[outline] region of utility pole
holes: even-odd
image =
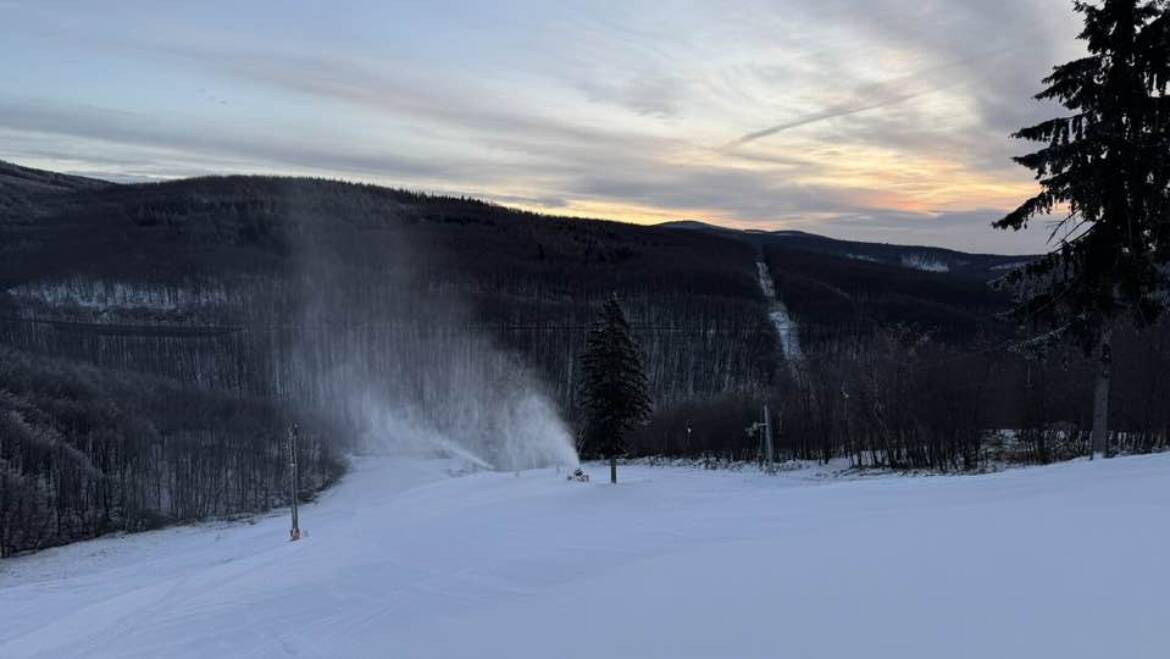
[[[763,410],[763,425],[765,442],[766,472],[770,474],[774,473],[774,449],[771,425],[768,404],[765,402]]]
[[[298,433],[298,427],[295,423],[290,426],[288,434],[288,446],[290,477],[291,520],[290,541],[298,541],[301,535],[299,527],[298,512],[298,470],[296,445]]]
[[[842,383],[841,390],[844,411],[843,418],[845,429],[846,442],[849,451],[857,456],[856,459],[859,466],[862,462],[861,449],[855,449],[851,432],[849,410],[849,406],[850,396],[844,383]]]

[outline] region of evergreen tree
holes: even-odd
[[[1112,327],[1118,319],[1131,319],[1140,327],[1153,322],[1166,305],[1166,263],[1170,254],[1170,97],[1165,93],[1170,76],[1170,2],[1166,0],[1106,0],[1102,3],[1074,2],[1075,9],[1084,15],[1084,28],[1079,38],[1086,42],[1087,56],[1059,66],[1044,81],[1046,88],[1035,98],[1060,102],[1070,113],[1018,131],[1013,137],[1045,144],[1043,148],[1014,160],[1034,171],[1042,191],[993,225],[1000,229],[1022,229],[1036,216],[1061,213],[1050,236],[1056,248],[1024,271],[1014,273],[1007,281],[1021,296],[1017,317],[1049,329],[1047,336],[1074,336],[1098,361],[1092,436],[1093,454],[1103,454],[1106,450]]]
[[[651,401],[648,391],[648,381],[643,369],[637,346],[630,333],[630,328],[615,295],[604,305],[597,326],[590,332],[582,359],[582,398],[585,420],[582,453],[600,456],[610,459],[611,482],[617,483],[616,459],[626,452],[626,436],[630,430],[646,420],[651,410]]]

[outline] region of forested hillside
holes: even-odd
[[[118,510],[101,509],[102,523],[71,522],[48,534],[25,532],[36,510],[16,510],[8,552],[100,532],[203,515],[264,508],[284,501],[281,490],[205,500],[223,490],[221,480],[201,480],[189,486],[200,503],[191,507],[164,494],[144,501],[132,491],[115,496],[96,491],[110,478],[144,487],[157,479],[116,461],[162,470],[170,463],[157,446],[215,446],[188,456],[202,470],[219,470],[239,452],[263,456],[220,473],[222,478],[247,479],[255,489],[283,476],[279,452],[288,416],[314,416],[326,445],[337,452],[387,430],[387,417],[475,446],[480,456],[507,467],[498,437],[514,435],[512,416],[553,413],[527,398],[529,390],[545,392],[564,416],[573,416],[576,360],[598,301],[617,293],[637,328],[659,407],[730,393],[749,395],[765,387],[779,360],[755,277],[753,245],[622,224],[543,217],[476,202],[321,180],[233,177],[138,185],[84,185],[62,190],[7,186],[17,204],[7,207],[0,222],[0,340],[23,373],[43,373],[50,383],[36,388],[10,372],[0,386],[14,402],[4,410],[11,423],[34,428],[5,438],[5,501],[44,499],[46,507],[74,505],[96,515],[96,496]],[[82,429],[58,428],[53,414],[39,412],[58,396],[83,409],[106,404],[127,419],[144,419],[170,408],[152,397],[161,386],[174,389],[171,400],[191,400],[187,430],[161,424],[149,438],[125,425],[111,424],[107,437],[120,453],[108,459]],[[58,460],[37,459],[39,445],[69,448],[96,479],[93,483],[57,479]],[[328,480],[333,464],[324,453],[320,476],[303,484],[310,490]],[[241,404],[246,413],[200,402],[204,399]],[[69,389],[79,377],[91,387]],[[87,369],[83,378],[65,367]],[[222,422],[240,414],[240,424]]]
[[[803,248],[803,244],[784,239],[767,244],[764,249],[768,264],[775,276],[778,293],[796,316],[802,319],[802,336],[808,344],[847,334],[868,334],[879,328],[900,324],[930,331],[933,336],[953,344],[967,344],[980,332],[1001,335],[1012,328],[996,317],[1007,308],[1007,298],[988,284],[993,277],[978,273],[956,273],[910,267],[892,262]]]
[[[540,369],[560,404],[569,404],[572,390],[571,363],[598,301],[617,292],[643,330],[657,399],[664,403],[724,391],[749,391],[760,386],[775,365],[770,328],[762,315],[750,244],[613,223],[542,217],[469,200],[441,198],[337,182],[267,178],[228,178],[116,187],[59,196],[43,201],[34,215],[5,218],[4,242],[21,245],[0,267],[8,342],[98,360],[116,367],[154,371],[223,390],[283,394],[265,362],[291,333],[309,328],[311,342],[333,343],[338,331],[360,331],[366,340],[406,333],[413,327],[466,326],[526,355]],[[237,355],[262,364],[240,368]]]
[[[537,419],[540,434],[577,433],[578,358],[601,301],[618,295],[643,353],[656,411],[633,440],[633,453],[748,458],[758,455],[759,438],[744,431],[771,401],[782,455],[823,458],[849,456],[858,464],[976,470],[992,458],[988,428],[1025,428],[1013,455],[1044,462],[1079,447],[1081,381],[1065,374],[1085,366],[1074,357],[1041,363],[1025,357],[1013,327],[999,316],[1010,301],[988,283],[1022,259],[831,240],[794,232],[746,232],[678,225],[652,227],[536,215],[482,202],[332,181],[267,177],[202,178],[150,184],[119,185],[2,165],[0,175],[0,492],[1,548],[8,553],[115,530],[262,509],[285,502],[282,443],[289,424],[298,420],[310,466],[302,497],[335,479],[347,448],[406,435],[448,439],[494,467],[519,468],[549,459],[549,448],[518,452],[519,419]],[[1166,424],[1144,397],[1164,387],[1156,369],[1168,360],[1160,342],[1118,348],[1135,366],[1133,386],[1119,385],[1120,441],[1137,451],[1162,446]],[[785,357],[759,280],[761,263],[798,326],[805,355]]]
[[[289,420],[288,411],[264,399],[231,396],[166,379],[33,355],[0,345],[0,556],[119,530],[143,530],[178,521],[190,521],[261,509],[288,502],[287,452],[283,441]],[[328,420],[295,411],[292,419],[304,429],[299,434],[300,476],[305,493],[312,493],[339,478],[343,469],[341,447],[333,444]]]

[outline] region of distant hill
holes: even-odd
[[[985,254],[961,252],[943,248],[923,246],[912,246],[840,240],[802,232],[781,231],[777,232],[753,234],[767,244],[778,244],[790,249],[827,254],[858,260],[887,264],[926,272],[947,273],[986,280],[999,277],[1005,270],[1025,264],[1036,257],[1030,256]]]
[[[94,190],[109,187],[114,184],[102,180],[64,174],[25,167],[4,161],[0,161],[0,199],[62,193],[81,190]]]
[[[755,246],[762,253],[775,280],[776,289],[799,324],[806,343],[901,324],[928,330],[937,338],[964,343],[982,333],[1002,333],[1008,329],[995,316],[1006,309],[1007,299],[987,284],[1013,268],[1023,266],[1035,257],[967,253],[936,247],[899,245],[841,240],[800,231],[737,230],[696,221],[683,221],[658,224],[662,229],[700,233],[740,240]]]
[[[44,198],[78,191],[103,189],[114,185],[104,181],[29,168],[0,160],[0,223],[15,221],[29,221],[41,210],[36,201]],[[4,247],[0,244],[0,257],[5,253]]]
[[[342,289],[330,298],[361,307],[372,289],[402,298],[404,291],[440,291],[470,309],[473,322],[490,325],[500,341],[518,348],[547,370],[567,405],[571,392],[569,354],[553,357],[532,347],[533,337],[518,338],[516,327],[564,326],[572,346],[581,341],[597,301],[615,292],[626,298],[633,317],[647,327],[669,326],[672,333],[649,343],[718,369],[735,367],[734,388],[753,388],[768,378],[772,337],[755,272],[755,260],[765,260],[802,328],[853,327],[906,323],[962,340],[986,326],[1007,301],[985,283],[1026,258],[964,253],[945,249],[843,241],[795,231],[741,231],[690,220],[647,226],[533,214],[470,199],[432,196],[374,186],[315,179],[233,176],[120,185],[4,164],[0,168],[0,188],[21,203],[0,209],[0,310],[12,317],[39,317],[75,322],[230,325],[288,321],[302,311],[301,278],[309,261],[327,270]],[[666,399],[704,396],[704,385],[663,371],[660,378]],[[713,323],[730,335],[755,338],[723,346],[679,335],[684,328],[697,332]],[[133,295],[172,299],[165,310],[134,303]],[[115,305],[116,296],[95,294],[96,289],[134,291]],[[729,349],[734,356],[728,362],[712,355]],[[217,292],[210,297],[192,292],[206,288]]]
[[[671,229],[684,230],[705,231],[715,233],[738,233],[738,230],[711,224],[697,220],[677,220],[659,223],[653,226],[660,228]]]
[[[0,189],[19,202],[0,209],[0,344],[250,395],[326,396],[313,373],[279,373],[280,347],[303,341],[322,355],[314,370],[343,357],[334,349],[339,333],[363,328],[346,349],[368,355],[370,364],[399,357],[392,346],[402,332],[435,337],[435,327],[468,327],[531,364],[562,410],[571,414],[575,392],[575,362],[599,303],[615,293],[622,299],[653,370],[649,377],[659,407],[766,389],[783,359],[758,278],[757,262],[764,262],[807,342],[901,324],[956,344],[1008,328],[995,317],[1008,303],[987,281],[1024,259],[939,249],[844,241],[793,231],[741,231],[690,220],[655,226],[541,215],[478,201],[320,179],[254,176],[206,177],[157,183],[115,184],[3,164]],[[451,333],[444,345],[419,350],[452,358],[480,339]]]
[[[79,356],[118,355],[111,363],[185,379],[198,376],[213,385],[263,392],[270,386],[268,364],[240,370],[239,359],[257,359],[246,342],[223,340],[248,354],[241,358],[209,348],[206,339],[180,339],[192,328],[244,328],[262,342],[271,339],[250,328],[301,324],[307,312],[344,326],[458,323],[477,327],[536,366],[564,407],[572,403],[574,358],[592,322],[595,306],[615,292],[622,297],[652,359],[664,365],[652,378],[661,403],[761,387],[775,367],[774,339],[756,278],[754,246],[738,240],[618,223],[541,216],[482,202],[324,180],[269,177],[210,177],[157,183],[81,187],[38,197],[32,207],[0,223],[6,259],[0,259],[0,314],[20,319],[18,346],[44,346],[51,336],[56,350]],[[101,339],[119,346],[99,349],[28,325],[31,320],[90,324],[89,334],[136,336],[142,352],[125,352],[125,339]],[[187,349],[207,352],[181,359],[159,359],[152,353]],[[266,346],[254,351],[266,360],[273,350]]]
[[[1037,257],[970,253],[936,247],[902,245],[842,240],[797,230],[779,230],[773,231],[749,229],[743,230],[722,227],[699,221],[668,221],[655,226],[670,229],[701,231],[728,237],[734,236],[761,246],[781,246],[786,248],[890,265],[930,272],[949,273],[980,278],[986,280],[996,278],[1009,269],[1026,264]]]

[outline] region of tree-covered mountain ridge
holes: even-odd
[[[257,176],[206,177],[149,183],[118,184],[0,164],[0,434],[0,554],[111,532],[267,508],[285,502],[285,428],[296,420],[305,461],[304,496],[337,478],[340,454],[378,432],[444,437],[491,461],[505,459],[514,418],[561,417],[570,432],[578,432],[580,357],[600,306],[617,295],[644,361],[655,416],[631,441],[632,452],[746,454],[743,426],[757,413],[754,402],[775,395],[788,372],[761,272],[788,305],[811,360],[898,326],[957,347],[1011,330],[996,316],[1008,303],[987,281],[1020,259],[838,241],[800,233],[685,229],[541,215],[482,201],[322,179]],[[800,430],[804,412],[791,407],[793,440],[808,445],[815,435]]]

